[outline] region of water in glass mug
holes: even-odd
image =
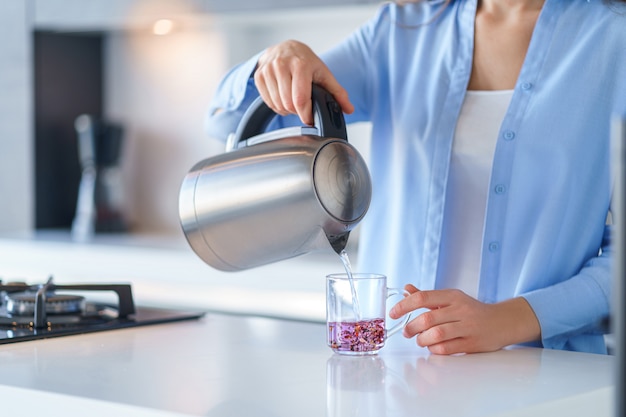
[[[386,287],[386,276],[377,274],[354,273],[350,270],[349,273],[328,275],[326,284],[327,312],[327,343],[335,353],[354,355],[369,355],[377,353],[385,344],[385,340],[406,325],[411,316],[409,315],[389,329],[385,328],[386,299],[394,295],[409,294],[404,290]]]

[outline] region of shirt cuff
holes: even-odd
[[[528,302],[532,308],[540,324],[543,347],[554,349],[572,349],[571,343],[584,332],[588,335],[596,334],[602,338],[601,323],[605,315],[603,310],[597,306],[608,304],[607,296],[595,279],[582,274],[554,286],[530,292],[522,295]],[[590,321],[588,317],[595,317],[597,322]]]

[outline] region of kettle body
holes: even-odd
[[[314,84],[312,96],[315,122],[314,127],[299,127],[263,132],[275,114],[259,98],[251,105],[235,132],[229,139],[225,153],[201,161],[192,167],[182,183],[179,198],[179,212],[182,229],[190,246],[201,259],[216,269],[227,271],[243,270],[286,259],[317,250],[331,248],[339,254],[345,247],[350,232],[366,214],[371,198],[371,182],[365,161],[358,152],[348,141],[341,109],[329,93]]]

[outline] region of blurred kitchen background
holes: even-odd
[[[204,135],[203,124],[206,108],[219,80],[229,68],[271,44],[290,38],[302,40],[320,52],[337,42],[374,13],[377,5],[367,0],[318,1],[300,0],[10,0],[0,3],[0,18],[3,35],[0,39],[0,83],[2,94],[0,98],[0,232],[6,233],[69,229],[75,213],[80,171],[74,119],[84,112],[123,128],[119,163],[123,179],[123,208],[132,234],[176,237],[179,233],[177,199],[181,179],[196,161],[223,150],[222,144]],[[368,134],[367,126],[356,126],[349,138],[359,142]]]
[[[315,291],[323,290],[323,275],[343,269],[335,253],[322,254],[325,264],[307,272],[311,277],[294,287],[289,275],[305,261],[286,262],[281,273],[267,268],[233,276],[220,273],[201,263],[186,244],[178,221],[178,194],[182,179],[195,162],[222,151],[223,144],[204,134],[205,111],[220,79],[232,66],[268,46],[286,39],[301,39],[319,53],[333,45],[374,14],[380,2],[369,0],[3,0],[0,4],[0,247],[0,279],[22,273],[28,281],[43,280],[47,273],[56,273],[56,281],[138,279],[145,294],[155,290],[155,282],[175,274],[180,282],[195,285],[199,279],[212,278],[211,283],[228,282],[241,287],[269,285],[254,276],[265,272],[274,276],[275,289]],[[124,233],[99,233],[84,245],[71,239],[70,232],[76,209],[81,170],[75,121],[83,113],[117,128],[120,141],[117,198],[128,231]],[[348,137],[367,158],[368,124],[349,126]],[[128,252],[118,248],[130,244],[147,248],[174,248],[174,252]],[[99,265],[86,273],[76,260]],[[350,240],[349,250],[355,253],[359,231]],[[48,246],[32,246],[28,241],[48,242]],[[199,307],[206,304],[196,290]],[[103,242],[108,246],[93,246]]]

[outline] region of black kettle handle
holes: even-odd
[[[321,137],[334,138],[347,140],[347,132],[344,117],[341,108],[332,95],[320,86],[312,84],[312,99],[313,107],[314,125],[318,130]],[[258,97],[245,112],[243,117],[239,124],[232,142],[234,146],[239,142],[264,133],[269,123],[277,114],[267,106],[260,96]]]

